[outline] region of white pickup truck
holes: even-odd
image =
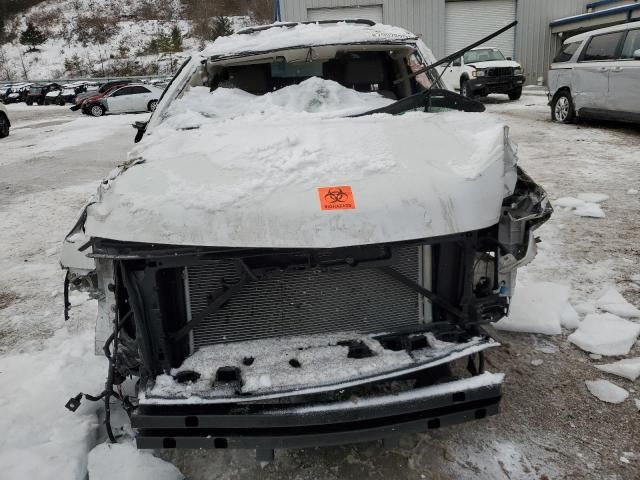
[[[521,98],[522,90],[525,79],[521,65],[510,58],[506,58],[498,48],[484,48],[477,48],[467,52],[447,67],[441,70],[443,80],[450,86],[463,95],[471,98],[475,96],[485,96],[491,93],[503,93],[508,95],[511,101]]]

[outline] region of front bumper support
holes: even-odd
[[[503,375],[485,374],[476,377],[408,391],[395,395],[385,395],[356,401],[325,403],[303,403],[295,405],[191,405],[143,405],[133,411],[131,421],[136,433],[137,446],[142,449],[173,448],[193,448],[216,449],[232,448],[255,449],[258,454],[281,448],[300,448],[347,444],[378,440],[388,440],[407,434],[421,432],[483,418],[499,413]],[[490,381],[483,384],[477,380],[489,377]]]

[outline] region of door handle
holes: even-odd
[[[602,72],[610,70],[607,68],[609,67],[599,67],[598,70]]]

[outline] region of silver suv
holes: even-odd
[[[564,123],[571,123],[578,117],[584,117],[640,123],[640,24],[631,23],[601,29],[581,34],[567,39],[551,65],[548,78],[551,111],[553,120]]]

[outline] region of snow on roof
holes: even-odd
[[[288,48],[311,46],[358,43],[393,43],[409,41],[418,39],[415,35],[402,28],[380,24],[372,25],[342,22],[324,24],[314,23],[276,26],[251,33],[237,34],[219,38],[209,47],[203,51],[202,55],[209,57],[223,57],[252,52],[264,52]]]

